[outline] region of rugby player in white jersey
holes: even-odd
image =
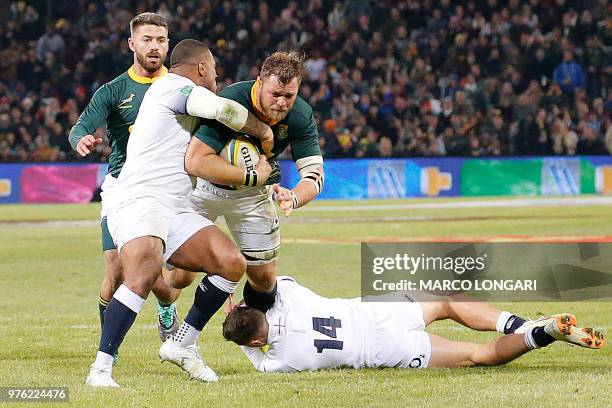
[[[153,83],[145,95],[127,146],[127,159],[109,201],[108,226],[119,252],[119,258],[124,271],[124,282],[115,293],[107,308],[98,353],[87,378],[88,386],[117,387],[117,383],[112,379],[112,361],[124,337],[131,326],[160,273],[163,262],[188,270],[208,273],[199,285],[204,289],[196,292],[194,303],[185,319],[192,331],[181,334],[188,340],[197,336],[211,317],[235,289],[246,268],[246,261],[232,241],[207,219],[197,214],[191,205],[192,180],[185,168],[185,156],[189,142],[200,118],[215,119],[233,129],[265,139],[271,139],[271,129],[240,105],[227,99],[216,96],[215,62],[208,48],[201,42],[194,40],[183,40],[175,46],[170,58],[171,68],[167,75]],[[219,377],[202,361],[195,343],[172,342],[172,347],[164,349],[164,358],[180,366],[192,377],[204,381],[216,381]],[[255,170],[261,183],[265,182],[272,170],[263,155]],[[228,171],[237,170],[219,157],[219,165],[228,166]]]
[[[361,368],[368,367],[422,368],[429,367],[456,367],[505,364],[533,349],[544,347],[558,340],[593,349],[603,348],[603,335],[596,330],[576,327],[576,319],[571,313],[544,317],[537,320],[524,322],[513,330],[507,330],[515,321],[514,316],[483,302],[462,302],[444,301],[412,302],[405,298],[398,302],[363,302],[359,299],[331,299],[322,297],[297,283],[291,277],[279,277],[277,296],[273,307],[264,313],[252,307],[238,306],[230,312],[223,324],[223,334],[225,338],[239,344],[256,369],[263,372],[291,372],[343,367]],[[507,334],[485,344],[451,341],[424,331],[426,326],[435,320],[451,319],[474,330],[497,331]],[[269,349],[264,353],[260,348],[267,345]]]

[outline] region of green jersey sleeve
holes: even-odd
[[[75,151],[78,142],[84,135],[92,134],[106,123],[109,116],[112,105],[111,93],[107,83],[98,89],[94,94],[91,100],[85,109],[81,114],[77,122],[70,131],[69,140],[72,147]]]
[[[195,137],[213,149],[218,153],[221,151],[229,139],[228,135],[234,131],[226,127],[218,121],[209,119],[203,119],[200,123],[200,125],[194,136]]]
[[[201,121],[200,126],[194,135],[198,139],[219,153],[235,133],[234,131],[219,122],[215,120],[206,119]],[[248,91],[253,81],[249,83],[244,82],[231,85],[218,92],[218,96],[224,97],[236,101],[249,109],[248,98]]]
[[[319,137],[315,119],[311,108],[308,111],[308,116],[300,115],[296,121],[294,129],[300,131],[292,138],[290,143],[291,147],[292,160],[296,161],[302,158],[317,155],[322,155],[319,143]]]

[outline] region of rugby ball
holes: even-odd
[[[223,148],[220,152],[219,155],[229,163],[235,166],[249,170],[253,170],[258,162],[261,154],[257,146],[249,136],[241,134],[235,138],[231,139]],[[247,186],[233,186],[238,189],[246,187]]]

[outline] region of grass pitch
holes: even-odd
[[[69,386],[70,402],[59,406],[96,407],[178,407],[205,406],[260,407],[283,406],[315,407],[342,406],[534,406],[612,406],[612,345],[596,352],[559,343],[531,353],[501,368],[401,370],[395,369],[339,370],[288,375],[256,373],[237,347],[223,340],[220,331],[222,316],[219,312],[205,329],[200,342],[203,356],[222,378],[217,384],[189,382],[185,373],[169,363],[161,365],[156,354],[160,345],[155,326],[154,300],[149,300],[123,343],[113,377],[123,388],[115,390],[92,390],[83,383],[98,346],[99,330],[97,299],[103,272],[97,205],[65,206],[0,206],[0,273],[3,291],[0,300],[0,386]],[[278,273],[295,276],[299,282],[325,296],[354,297],[360,294],[360,241],[371,239],[382,241],[446,238],[461,239],[481,238],[524,239],[547,237],[555,239],[612,239],[612,203],[603,205],[451,208],[410,208],[411,204],[442,203],[448,200],[355,201],[351,202],[315,202],[282,222],[283,243]],[[612,326],[612,304],[603,302],[547,303],[500,303],[499,307],[530,317],[556,312],[574,312],[582,323],[600,328],[609,336]],[[430,331],[451,339],[483,342],[498,335],[494,333],[476,333],[451,322],[435,323]],[[194,286],[186,289],[177,304],[183,317],[192,301]]]

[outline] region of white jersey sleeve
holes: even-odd
[[[288,366],[278,355],[277,350],[270,350],[265,354],[260,348],[256,348],[244,346],[240,346],[241,349],[249,359],[257,371],[264,372],[284,372],[286,373],[295,372],[296,370]]]

